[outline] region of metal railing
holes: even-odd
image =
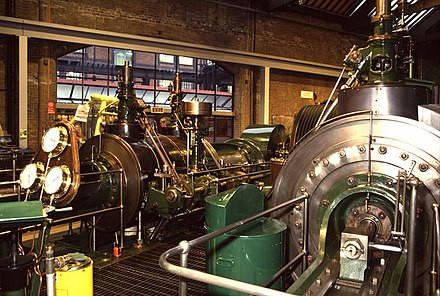
[[[112,170],[100,172],[83,173],[79,175],[86,176],[108,174],[119,174],[120,178],[119,187],[119,197],[120,201],[119,205],[102,209],[95,210],[91,211],[64,217],[56,219],[51,219],[51,225],[61,224],[87,217],[92,216],[92,245],[91,249],[95,252],[96,248],[96,215],[119,210],[120,212],[120,230],[119,228],[120,234],[119,246],[124,249],[124,236],[125,232],[124,225],[124,211],[123,188],[123,183],[124,173],[123,169],[119,169],[115,170]],[[19,181],[9,181],[7,182],[0,182],[0,186],[13,185],[18,187],[18,191],[13,194],[17,196],[17,201],[21,201],[21,190]],[[70,207],[62,208],[55,209],[55,212],[69,211],[74,209]],[[31,227],[24,227],[20,230],[24,231],[33,228]],[[0,232],[0,234],[4,234],[10,231]]]
[[[190,279],[209,284],[253,295],[284,296],[292,296],[292,294],[287,293],[252,284],[246,283],[231,279],[187,268],[188,264],[188,258],[191,248],[206,242],[214,238],[231,231],[246,224],[271,213],[286,208],[291,207],[300,202],[308,200],[308,193],[303,195],[262,212],[258,214],[231,224],[226,227],[199,237],[190,241],[183,241],[177,246],[164,252],[159,259],[159,263],[162,268],[169,272],[179,276],[179,296],[187,296],[187,284],[186,279]],[[167,258],[180,254],[180,266],[174,265],[167,261]],[[267,283],[275,282],[283,273],[287,268],[283,267],[280,271],[275,274]],[[287,265],[291,266],[297,261],[305,256],[306,252],[302,252]]]

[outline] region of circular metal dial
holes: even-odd
[[[63,165],[61,166],[55,166],[49,169],[46,175],[44,185],[44,189],[47,194],[55,195],[55,199],[61,196],[68,191],[71,181],[71,175],[70,170],[67,166]]]
[[[44,166],[43,164],[38,162],[39,163],[32,163],[25,166],[22,171],[20,175],[20,186],[24,189],[31,191],[29,192],[34,192],[38,190],[41,186],[44,178]]]
[[[68,143],[68,132],[65,126],[55,126],[46,131],[42,138],[42,150],[48,153],[52,153],[52,156],[58,156],[64,150]]]

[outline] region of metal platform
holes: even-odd
[[[167,273],[158,264],[160,254],[176,245],[174,244],[161,243],[156,247],[151,250],[120,261],[102,269],[95,268],[94,273],[94,291],[95,295],[178,295],[179,287],[177,276]],[[205,253],[204,249],[195,249],[191,251],[189,267],[203,271],[205,268]],[[188,283],[188,295],[206,295],[206,289],[204,284],[189,280]],[[180,258],[172,258],[171,262],[178,264]]]
[[[167,250],[175,246],[183,239],[190,239],[200,233],[191,233],[189,237],[183,238],[181,234],[165,242],[158,242],[148,246],[140,251],[132,247],[125,249],[122,258],[114,258],[106,262],[100,262],[97,258],[94,266],[93,277],[94,295],[119,295],[165,295],[170,296],[179,294],[179,281],[178,277],[163,270],[159,265],[159,256]],[[205,251],[204,246],[191,250],[188,268],[205,271]],[[206,295],[206,288],[205,284],[189,280],[188,283],[188,295],[196,296],[201,295]],[[41,296],[46,296],[46,291],[43,283],[40,293]],[[179,257],[168,259],[175,264],[179,264]],[[137,252],[141,252],[134,255],[129,255]],[[93,259],[93,254],[89,254]]]

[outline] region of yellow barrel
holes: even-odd
[[[62,268],[56,270],[56,282],[55,287],[57,296],[93,296],[93,262],[91,258],[85,256],[80,260],[71,260]]]

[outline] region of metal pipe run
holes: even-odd
[[[55,282],[55,268],[54,255],[54,251],[52,245],[48,245],[46,248],[46,288],[47,296],[54,296],[56,295]]]
[[[438,295],[440,291],[440,274],[439,276],[440,268],[440,221],[439,204],[433,204],[434,218],[433,229],[434,227],[432,238],[433,242],[432,247],[433,245],[431,257],[431,295]]]
[[[407,256],[406,275],[406,279],[405,296],[413,296],[415,291],[415,266],[416,260],[415,256],[416,234],[417,203],[417,188],[419,184],[419,180],[415,177],[411,177],[408,182],[411,190],[410,202],[409,217],[407,242]]]
[[[225,233],[229,232],[250,222],[276,211],[296,204],[304,200],[308,197],[308,193],[301,196],[283,203],[270,209],[264,211],[258,214],[236,222],[216,231],[207,234],[187,242],[182,243],[175,247],[164,252],[159,259],[159,263],[162,268],[169,272],[179,276],[209,284],[253,295],[282,296],[293,296],[290,294],[270,289],[230,279],[217,276],[203,272],[190,269],[180,266],[173,265],[167,261],[168,258],[175,255],[185,253],[189,253],[190,249],[193,247],[206,242]]]
[[[307,265],[308,239],[308,213],[309,203],[308,196],[304,199],[303,218],[303,252],[305,253],[303,257],[303,264],[302,268],[303,272],[307,269]]]

